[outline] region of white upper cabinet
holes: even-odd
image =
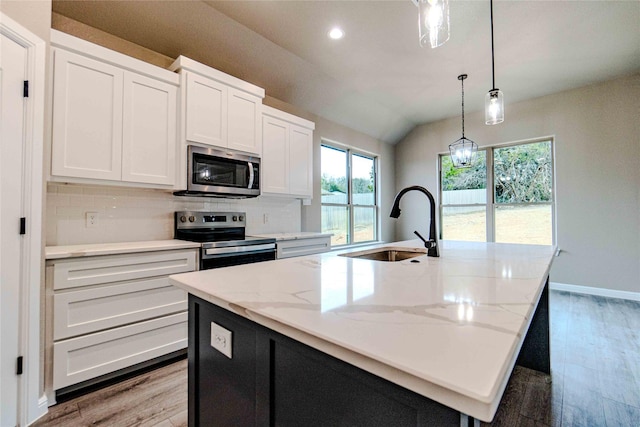
[[[228,130],[228,147],[234,149],[260,155],[262,152],[262,140],[260,123],[262,102],[262,98],[234,88],[229,88],[228,95]]]
[[[290,177],[289,168],[289,127],[285,121],[269,116],[264,115],[263,120],[263,145],[264,153],[262,161],[262,193],[268,193],[285,194],[289,193],[289,181]]]
[[[193,73],[186,73],[186,140],[216,146],[226,146],[227,134],[227,110],[226,106],[228,90],[224,84]]]
[[[313,159],[313,130],[292,124],[289,133],[290,137],[289,152],[290,192],[292,194],[312,197],[313,191],[312,183]]]
[[[63,50],[56,50],[54,60],[54,96],[52,146],[52,174],[61,176],[113,180],[121,180],[122,123],[123,105],[123,81],[124,71],[116,67]]]
[[[175,155],[176,151],[177,87],[166,83],[133,73],[127,72],[125,76],[123,126],[122,180],[127,181],[154,184],[173,185],[175,180],[176,160]]]
[[[313,194],[313,131],[315,127],[314,123],[267,106],[263,106],[263,150],[262,173],[262,193],[267,194],[282,195],[305,198],[311,198]]]
[[[176,181],[177,99],[178,76],[171,72],[60,32],[52,30],[51,35],[53,58],[53,83],[51,177],[52,181],[89,182],[97,180],[136,186],[172,188]]]
[[[188,58],[180,56],[169,69],[180,72],[182,79],[182,129],[180,133],[184,152],[189,142],[237,150],[260,156],[262,152],[262,136],[260,123],[262,102],[265,94],[264,89],[258,87]]]

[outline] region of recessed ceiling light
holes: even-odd
[[[328,36],[332,39],[336,40],[340,39],[344,37],[344,31],[336,26],[329,31]]]

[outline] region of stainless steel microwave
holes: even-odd
[[[198,146],[188,145],[187,190],[173,193],[177,195],[187,195],[217,197],[240,198],[256,197],[260,195],[260,158],[226,149],[203,148]]]

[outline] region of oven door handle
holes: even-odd
[[[226,256],[239,255],[256,252],[271,251],[275,251],[275,244],[271,243],[272,244],[251,245],[245,246],[241,246],[218,248],[212,248],[204,249],[204,256],[208,257],[221,256]]]

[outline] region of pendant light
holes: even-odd
[[[420,45],[423,47],[428,45],[434,48],[442,45],[449,39],[450,35],[449,4],[449,0],[413,0],[414,3],[417,3],[419,10],[419,35]]]
[[[462,137],[453,143],[449,145],[451,159],[455,168],[466,168],[471,167],[476,157],[478,148],[476,143],[466,138],[464,134],[464,80],[468,77],[466,74],[458,75],[458,80],[460,80],[462,84]]]
[[[492,72],[492,80],[493,88],[485,95],[485,123],[488,125],[493,125],[501,123],[504,121],[504,100],[502,91],[501,91],[495,87],[495,75],[494,52],[494,42],[493,19],[493,1],[490,0],[491,38]]]

